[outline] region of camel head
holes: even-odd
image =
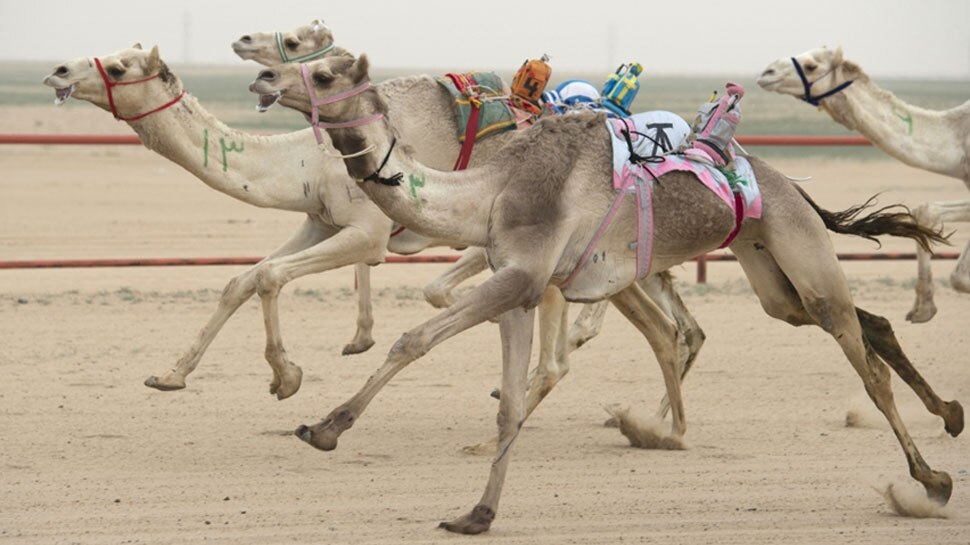
[[[855,63],[844,59],[841,47],[834,48],[820,47],[792,57],[783,57],[768,65],[757,81],[758,85],[768,91],[790,95],[817,105],[818,101],[843,89],[863,74]]]
[[[281,63],[298,63],[318,59],[334,50],[334,37],[329,27],[318,19],[288,32],[261,32],[245,35],[232,44],[233,51],[244,60],[253,60],[265,66],[274,66]]]
[[[278,102],[284,106],[297,110],[309,116],[314,112],[310,99],[314,98],[318,105],[319,119],[323,121],[344,120],[352,118],[360,107],[356,94],[348,96],[346,99],[327,102],[328,97],[350,93],[369,85],[369,62],[365,54],[357,58],[347,55],[326,58],[306,64],[280,64],[272,68],[262,70],[248,89],[259,96],[258,110],[263,112]],[[307,88],[307,81],[312,88]]]
[[[147,106],[157,106],[183,94],[181,81],[168,68],[160,58],[157,46],[149,51],[144,50],[139,43],[131,47],[103,57],[80,57],[65,62],[55,67],[52,73],[44,78],[43,83],[55,90],[55,104],[62,104],[71,97],[87,101],[115,114],[120,120],[145,111]],[[99,70],[98,62],[104,71]]]

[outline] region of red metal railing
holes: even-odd
[[[206,257],[202,258],[143,258],[121,259],[80,259],[0,261],[0,269],[73,268],[114,267],[194,266],[219,265],[251,265],[259,262],[262,258],[256,257]],[[0,144],[65,145],[139,145],[142,141],[135,135],[40,134],[0,134]],[[867,146],[872,144],[862,136],[772,135],[749,135],[736,138],[741,145],[760,146]],[[845,253],[837,255],[840,260],[911,260],[917,258],[915,253]],[[448,263],[456,261],[460,256],[452,255],[400,256],[390,255],[386,257],[386,263]],[[736,261],[735,255],[719,253],[702,256],[695,259],[697,263],[697,283],[706,283],[707,261]],[[936,253],[934,259],[957,259],[960,255],[956,253]]]

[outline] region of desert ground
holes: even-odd
[[[263,358],[262,320],[257,299],[245,304],[220,333],[183,391],[159,392],[142,386],[143,379],[171,368],[215,309],[221,289],[243,266],[0,271],[0,484],[0,543],[20,544],[515,543],[773,543],[970,544],[970,432],[952,439],[901,382],[895,381],[896,401],[927,463],[952,475],[955,491],[943,518],[904,518],[894,513],[879,493],[890,483],[915,490],[902,451],[835,342],[818,328],[794,328],[765,316],[736,263],[711,263],[708,284],[694,284],[695,267],[691,262],[674,270],[685,300],[707,333],[707,342],[685,386],[687,451],[635,450],[615,429],[604,427],[605,405],[618,404],[651,413],[664,390],[661,375],[645,341],[612,309],[602,334],[572,355],[572,371],[528,421],[515,447],[498,517],[487,535],[465,538],[436,529],[437,523],[466,513],[478,500],[487,477],[490,458],[462,453],[461,447],[485,440],[495,432],[496,401],[488,394],[499,381],[498,326],[486,323],[444,343],[399,375],[331,452],[316,451],[292,436],[295,426],[319,419],[358,390],[402,332],[435,314],[421,297],[421,288],[446,265],[379,265],[373,275],[377,345],[362,355],[342,357],[339,350],[354,334],[353,271],[340,270],[298,279],[281,296],[281,319],[289,356],[304,368],[304,386],[294,397],[279,402],[267,392],[271,373]],[[298,214],[253,208],[210,190],[180,168],[139,147],[7,146],[0,148],[0,260],[127,257],[262,256],[284,240],[303,220]],[[934,261],[939,313],[929,324],[913,325],[903,319],[913,300],[915,261],[844,262],[857,305],[889,318],[910,358],[944,399],[970,400],[970,296],[953,292],[946,281],[954,261]],[[803,185],[824,208],[841,209],[882,191],[880,204],[967,198],[963,184],[892,161],[809,157],[774,161],[788,175],[815,177]],[[3,132],[115,132],[127,129],[93,108],[40,116],[26,108],[0,110]],[[832,235],[839,252],[914,251],[910,242],[888,240],[879,251],[871,242]],[[970,229],[964,223],[953,237],[952,253],[965,247]],[[845,426],[850,411],[859,425]]]

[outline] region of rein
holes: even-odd
[[[283,36],[281,32],[275,32],[275,38],[276,44],[281,57],[284,63],[302,63],[310,60],[314,60],[324,55],[334,49],[335,45],[333,42],[322,48],[301,56],[290,58],[287,54],[283,42]]]
[[[112,88],[116,86],[128,85],[146,82],[160,77],[160,73],[140,79],[128,81],[111,81],[103,67],[99,58],[95,57],[94,62],[104,82],[107,94],[110,110],[116,120],[133,121],[141,119],[172,106],[180,101],[187,94],[184,90],[175,98],[156,108],[130,117],[124,117],[119,115],[114,102]]]
[[[854,80],[847,81],[820,95],[812,96],[811,92],[811,88],[821,77],[815,82],[810,82],[807,78],[803,69],[795,57],[792,57],[791,60],[796,71],[802,83],[804,90],[804,95],[800,99],[816,107],[820,106],[822,100],[831,96],[843,90],[853,84]],[[836,68],[834,68],[822,76],[823,77],[830,74]]]

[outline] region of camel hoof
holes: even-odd
[[[270,394],[275,394],[278,400],[282,400],[292,396],[300,389],[302,382],[302,369],[298,366],[294,364],[289,364],[284,369],[285,376],[279,377],[275,377],[270,387]]]
[[[171,391],[184,389],[186,386],[184,377],[170,374],[159,377],[157,376],[151,376],[144,381],[145,386],[162,391]]]
[[[946,403],[947,413],[944,417],[945,425],[945,429],[952,437],[956,437],[963,431],[964,425],[964,411],[961,404],[958,401],[954,400]]]
[[[912,323],[927,323],[934,317],[937,312],[935,304],[931,303],[923,306],[914,306],[914,308],[907,313],[906,320]]]
[[[477,505],[472,512],[457,519],[451,522],[441,522],[438,527],[451,532],[469,535],[479,534],[488,531],[491,523],[495,517],[495,513],[491,508],[481,505]]]
[[[326,419],[315,425],[311,426],[301,425],[295,430],[294,434],[305,442],[318,449],[326,451],[334,450],[337,446],[339,436],[353,425],[355,417],[349,410],[337,408]]]
[[[970,293],[970,276],[962,276],[956,273],[956,271],[950,275],[950,280],[951,286],[955,291],[963,293]]]
[[[346,356],[351,355],[362,353],[366,351],[372,347],[376,343],[372,339],[367,341],[359,342],[353,342],[346,345],[342,350],[342,355]]]
[[[424,293],[425,300],[433,307],[439,309],[447,308],[453,305],[454,299],[448,292],[434,292],[426,289]]]
[[[952,478],[945,472],[939,471],[932,471],[932,478],[922,483],[927,493],[928,498],[940,506],[945,506],[948,502],[952,494]]]
[[[501,398],[501,391],[499,388],[495,388],[490,394],[492,398],[500,400]]]

